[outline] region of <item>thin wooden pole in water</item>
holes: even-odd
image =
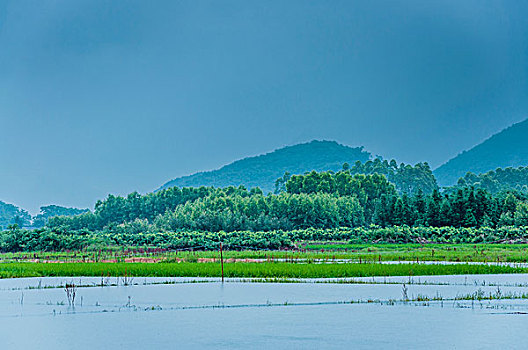
[[[222,243],[220,243],[220,249],[221,265],[221,274],[222,284],[224,281],[224,274],[223,257],[223,250]]]

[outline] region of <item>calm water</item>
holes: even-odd
[[[98,349],[193,348],[230,348],[321,349],[325,348],[394,349],[428,348],[433,349],[526,349],[525,335],[528,323],[528,300],[463,301],[392,303],[388,300],[402,300],[403,283],[407,284],[409,298],[421,295],[451,298],[480,291],[484,293],[520,293],[528,293],[528,275],[479,275],[474,276],[439,276],[362,279],[370,284],[304,283],[248,283],[232,280],[223,284],[212,279],[137,278],[132,281],[138,285],[124,286],[114,278],[106,282],[120,286],[78,287],[74,306],[69,306],[64,288],[43,288],[71,282],[82,285],[101,284],[101,278],[41,278],[0,280],[0,330],[2,349]],[[172,284],[150,284],[164,281],[176,282]],[[340,304],[350,301],[360,301],[364,303]]]

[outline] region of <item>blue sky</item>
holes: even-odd
[[[528,117],[528,3],[520,1],[248,1],[10,1],[0,0],[0,199],[36,211],[42,204],[90,207],[109,193],[149,192],[173,177],[218,167],[239,158],[314,139],[327,139],[365,148],[375,154],[405,162],[429,161],[434,167],[507,126]]]

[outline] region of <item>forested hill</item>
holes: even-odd
[[[0,229],[5,229],[10,225],[16,224],[20,227],[41,227],[45,225],[50,218],[57,216],[70,216],[77,215],[90,211],[87,209],[67,208],[62,206],[52,205],[44,206],[40,208],[40,213],[33,217],[27,211],[12,204],[10,204],[0,201]]]
[[[207,186],[222,187],[243,185],[247,188],[260,187],[265,193],[275,191],[275,181],[287,172],[294,174],[303,174],[311,170],[322,171],[331,170],[336,171],[341,170],[345,162],[353,164],[357,161],[365,162],[371,158],[371,154],[363,150],[363,146],[355,148],[339,144],[334,141],[313,141],[311,142],[285,147],[263,155],[241,159],[216,170],[198,173],[188,176],[177,178],[166,183],[159,189],[163,189],[175,186],[180,187],[192,187]]]
[[[513,125],[494,135],[480,144],[467,151],[463,152],[438,168],[433,172],[440,186],[448,186],[456,184],[458,179],[465,176],[466,172],[483,173],[499,168],[528,166],[528,119],[524,121]]]
[[[25,226],[29,224],[31,220],[31,215],[26,211],[12,204],[10,204],[0,201],[0,229],[4,229],[8,226],[13,224],[17,224],[21,227]]]

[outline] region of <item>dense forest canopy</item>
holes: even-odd
[[[506,191],[512,190],[524,192],[528,192],[528,167],[513,168],[509,167],[504,169],[500,168],[481,174],[476,174],[469,172],[462,178],[459,179],[456,187],[466,187],[470,186],[484,189],[493,194]]]
[[[419,163],[414,166],[402,163],[398,165],[395,160],[388,161],[378,158],[363,163],[359,161],[355,162],[352,167],[347,162],[342,165],[342,171],[353,175],[358,174],[370,175],[374,174],[383,175],[387,178],[387,180],[395,185],[398,192],[402,194],[404,193],[410,195],[415,193],[420,190],[425,193],[429,194],[438,189],[437,183],[428,163]],[[286,190],[285,185],[292,176],[290,173],[286,173],[275,181],[275,194]]]
[[[433,171],[440,186],[451,186],[456,184],[457,180],[468,172],[479,173],[485,173],[494,169],[511,167],[528,166],[528,144],[527,140],[528,130],[528,119],[522,122],[517,123],[506,129],[494,135],[480,144],[460,154]]]
[[[402,163],[398,164],[395,160],[388,161],[377,158],[375,160],[362,163],[358,161],[350,168],[345,164],[343,169],[352,174],[380,174],[385,176],[389,182],[393,183],[399,193],[410,195],[414,194],[420,190],[428,195],[438,188],[436,180],[427,162],[423,163],[418,163],[414,166]]]

